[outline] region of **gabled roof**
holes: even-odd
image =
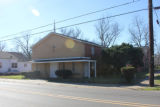
[[[12,58],[15,59],[15,57],[9,53],[7,52],[0,52],[0,59],[8,59]]]
[[[23,55],[22,53],[16,52],[0,52],[0,59],[16,59],[21,62],[28,61],[28,58]]]
[[[23,61],[21,62],[25,61],[29,61],[29,60],[24,54],[17,52],[7,52],[9,53],[16,57],[18,60],[19,61]]]
[[[50,32],[49,34],[42,39],[32,46],[32,48],[39,44],[44,40],[53,34],[66,38],[67,38],[80,42],[92,45],[99,47],[103,47],[102,46],[96,43],[87,41],[87,40],[78,39],[73,37],[62,34],[58,33]]]

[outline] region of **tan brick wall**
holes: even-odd
[[[80,78],[84,77],[84,67],[85,67],[83,62],[79,63],[75,63],[75,69],[74,76],[72,76],[76,78]]]
[[[32,59],[38,59],[51,58],[55,58],[72,57],[84,57],[85,55],[85,49],[84,44],[76,41],[74,41],[70,39],[56,35],[57,34],[49,34],[51,35],[46,38],[47,39],[42,40],[39,44],[35,45],[32,49]]]
[[[75,70],[74,72],[73,70],[73,66],[72,62],[65,62],[64,65],[65,68],[63,69],[67,70],[71,70],[73,72],[73,76],[71,77],[76,78],[80,78],[84,77],[85,65],[85,63],[83,62],[73,62],[75,67],[74,66]]]
[[[66,63],[65,64],[65,69],[73,71],[72,70],[72,63],[70,62]]]
[[[33,73],[35,71],[40,71],[40,76],[44,78],[48,78],[50,73],[50,64],[48,63],[39,63],[35,64],[32,64],[32,69]]]
[[[50,74],[50,64],[48,63],[38,63],[36,64],[32,64],[32,71],[40,71],[40,73],[41,77],[46,78],[48,78]],[[73,78],[80,78],[84,77],[85,67],[85,63],[83,62],[74,62],[75,67],[75,71],[73,73]],[[72,62],[68,62],[64,63],[65,65],[65,69],[73,71],[72,70],[72,65],[73,67]]]
[[[102,55],[101,54],[102,48],[101,47],[93,46],[95,45],[85,44],[85,57],[92,57],[90,58],[95,59],[95,57]],[[92,55],[91,50],[92,47],[94,47],[94,55]]]

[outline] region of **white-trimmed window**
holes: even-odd
[[[12,63],[12,68],[17,68],[18,67],[17,63]]]
[[[24,64],[24,67],[27,67],[27,64]]]
[[[94,56],[95,54],[95,49],[93,45],[91,48],[91,55]]]

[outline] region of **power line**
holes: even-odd
[[[155,9],[154,11],[155,15],[156,15],[157,19],[156,21],[159,27],[160,27],[159,22],[159,18],[157,13]]]
[[[100,12],[111,9],[124,6],[127,5],[140,1],[141,0],[137,0],[135,1],[129,2],[118,5],[107,8],[100,10],[88,13],[77,16],[63,20],[55,22],[57,23],[59,23],[63,22],[74,19],[85,16],[96,13]]]
[[[65,28],[69,27],[83,24],[88,23],[89,23],[101,20],[105,19],[109,18],[107,19],[120,16],[125,15],[132,14],[133,13],[140,12],[145,10],[149,10],[146,8],[142,9],[141,9],[133,11],[123,13],[115,15],[110,16],[97,19],[93,20],[86,21],[74,24],[65,26],[58,28],[56,28],[56,30]],[[19,36],[12,38],[8,39],[0,40],[0,42],[12,40],[17,38],[21,38],[26,36]],[[50,30],[48,30],[35,33],[29,35],[35,35],[48,32],[53,31],[52,29]]]
[[[143,9],[132,11],[119,14],[110,16],[97,19],[87,21],[79,23],[66,26],[58,28],[56,29],[61,29],[69,27],[83,24],[93,22],[104,19],[116,17],[129,14],[138,12],[146,10],[149,10],[145,8],[146,9]]]
[[[0,40],[0,42],[8,41],[11,40],[19,38],[25,37],[26,35],[22,36],[18,36],[13,38],[2,40]],[[48,32],[52,31],[54,30],[47,30],[43,31],[31,34],[29,35],[33,35],[31,36],[35,35]]]
[[[137,2],[141,1],[140,0],[136,0],[135,2],[135,0],[131,2],[128,2],[118,5],[113,6],[103,9],[91,12],[77,16],[69,18],[62,20],[52,23],[41,26],[34,28],[23,31],[16,33],[3,36],[6,38],[10,36],[17,35],[21,33],[31,31],[42,28],[55,24],[60,23],[71,20],[79,18],[85,16],[93,14],[104,11],[115,8],[120,7],[131,4]]]

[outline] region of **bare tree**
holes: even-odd
[[[76,38],[80,38],[82,36],[82,32],[79,28],[75,27],[77,28],[69,28],[71,29],[64,28],[60,30],[61,33],[68,36]]]
[[[31,46],[31,38],[29,34],[27,34],[22,38],[16,39],[16,42],[17,46],[20,48],[20,52],[21,50],[23,54],[29,59],[31,59],[31,55],[32,51]]]
[[[155,41],[156,54],[155,55],[155,65],[160,65],[160,44],[159,44]]]
[[[144,46],[148,46],[149,44],[149,40],[148,27],[143,21],[141,18],[137,17],[135,17],[132,23],[132,26],[129,27],[129,32],[131,36],[131,40],[134,45],[138,47],[140,47],[144,45]]]
[[[103,19],[99,21],[96,25],[96,27],[95,25],[97,35],[100,40],[102,46],[105,47],[110,47],[110,46],[114,45],[115,42],[119,35],[121,31],[119,27],[119,24],[117,23],[111,23],[109,19]]]
[[[1,52],[5,50],[6,49],[6,45],[2,42],[0,42],[0,50]]]

